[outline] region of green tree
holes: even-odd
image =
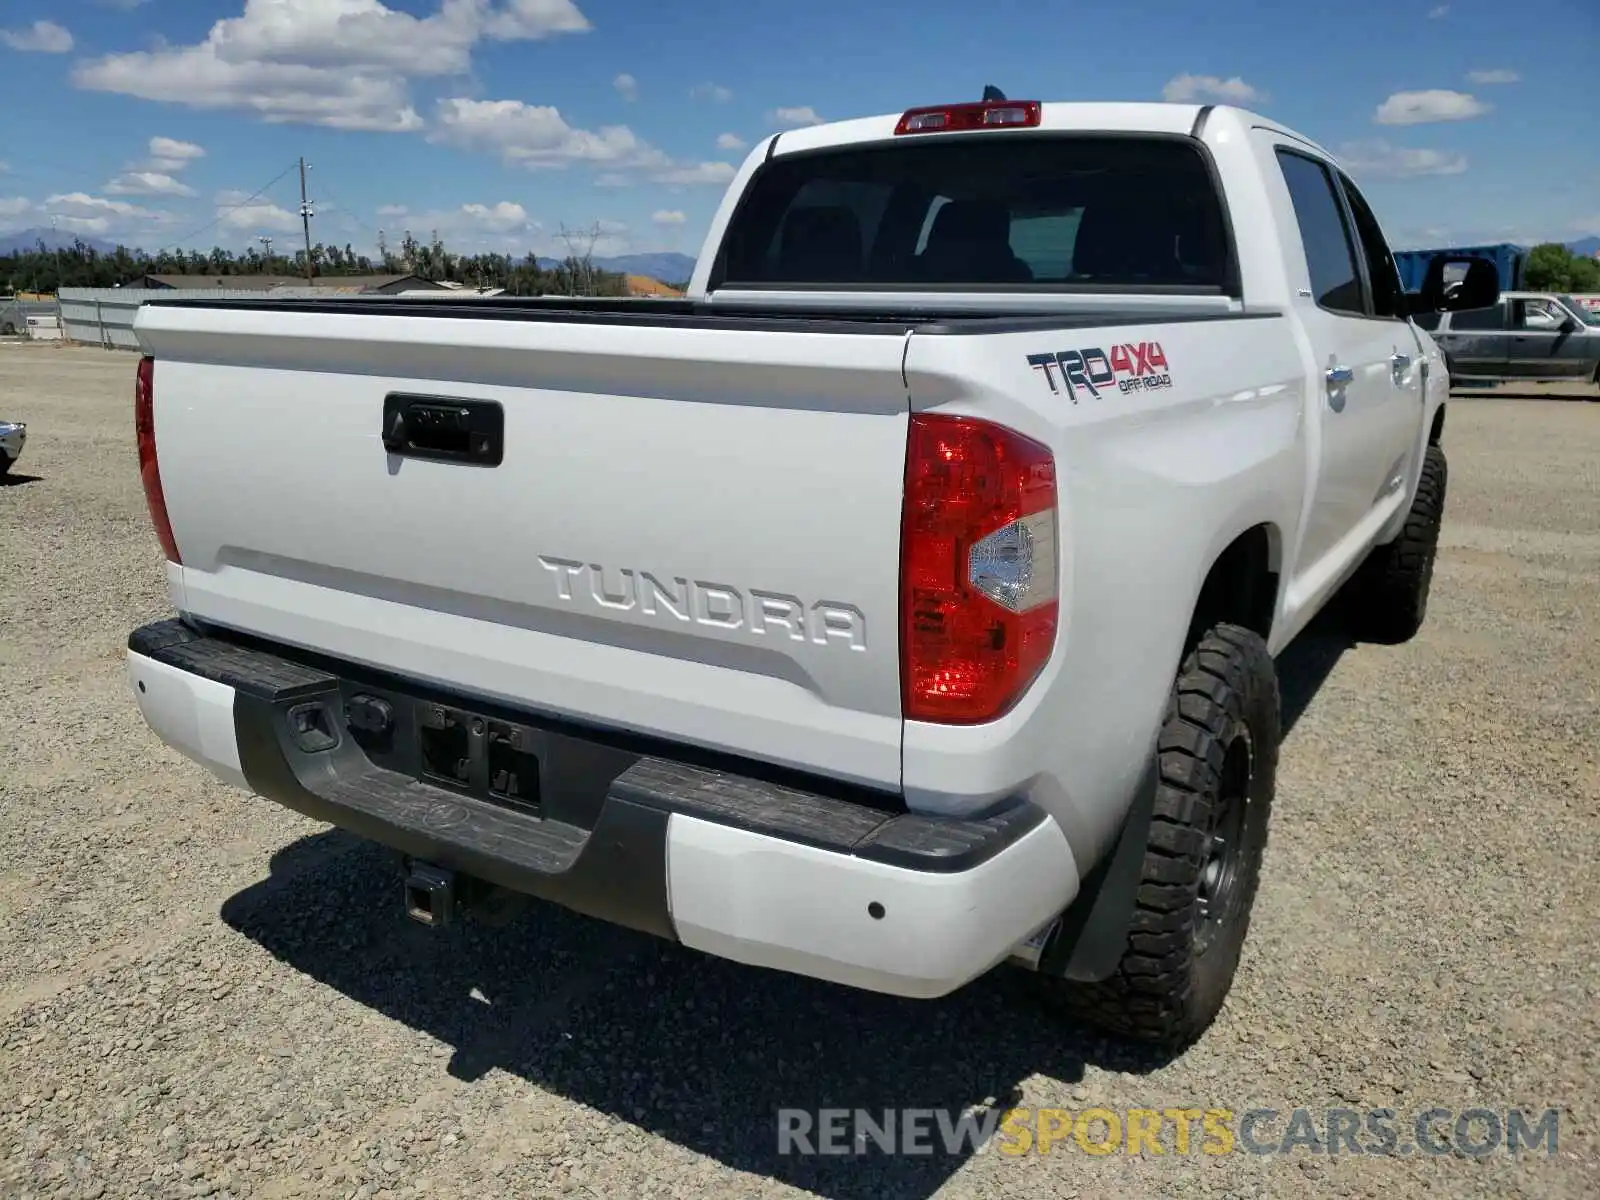
[[[1523,279],[1526,286],[1531,290],[1568,292],[1589,292],[1600,290],[1600,262],[1576,255],[1559,243],[1545,243],[1532,247],[1524,264]]]
[[[54,251],[40,243],[31,249],[0,256],[0,293],[15,290],[50,292],[62,287],[105,287],[134,284],[145,274],[187,274],[230,275],[249,273],[298,276],[304,274],[305,252],[265,257],[254,246],[239,254],[219,247],[207,252],[161,249],[153,255],[118,246],[112,254],[100,254],[81,241]],[[531,253],[519,261],[499,252],[465,255],[450,252],[436,234],[423,246],[407,231],[398,256],[384,245],[380,261],[391,270],[414,271],[430,279],[454,281],[474,287],[499,287],[514,295],[537,295],[549,292],[598,296],[625,295],[624,276],[596,270],[585,258],[570,258],[553,270],[543,268]],[[312,247],[312,263],[323,277],[372,274],[375,269],[372,259],[355,253],[349,244],[342,248],[318,244]]]

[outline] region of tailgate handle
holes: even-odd
[[[391,393],[384,400],[382,439],[385,449],[392,455],[497,467],[502,462],[504,443],[504,412],[498,402]]]

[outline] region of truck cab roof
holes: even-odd
[[[1196,135],[1203,115],[1208,121],[1223,116],[1247,127],[1263,128],[1291,137],[1331,158],[1329,151],[1295,131],[1253,111],[1238,106],[1164,102],[1043,101],[1039,125],[1021,129],[984,131],[1024,136],[1050,132],[1167,133],[1174,135]],[[859,143],[893,139],[901,112],[824,123],[774,134],[754,148],[749,158],[758,161],[777,155],[838,148]],[[954,131],[936,136],[963,136]]]

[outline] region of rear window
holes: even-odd
[[[937,289],[1002,286],[1176,288],[1223,292],[1232,289],[1231,251],[1217,188],[1202,149],[1190,139],[1139,136],[1006,134],[920,140],[776,158],[759,170],[729,227],[711,285],[772,287],[832,285],[862,290],[886,286]]]

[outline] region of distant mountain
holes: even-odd
[[[692,274],[696,259],[678,252],[654,252],[594,258],[594,265],[602,270],[619,273],[643,275],[668,283],[680,283],[688,280]],[[539,258],[540,265],[548,269],[559,265],[560,260],[552,258]]]
[[[1600,253],[1600,236],[1590,236],[1577,241],[1566,243],[1567,248],[1575,254],[1587,257],[1592,257]]]
[[[84,244],[100,253],[107,254],[114,253],[117,247],[97,238],[67,233],[42,227],[37,227],[10,234],[0,235],[0,255],[11,255],[35,250],[39,242],[43,242],[47,250],[70,249],[74,244],[75,239],[80,237]]]

